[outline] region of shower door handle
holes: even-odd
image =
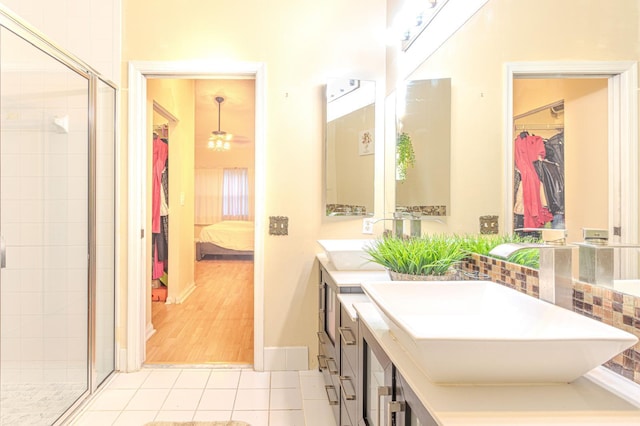
[[[0,237],[0,269],[6,267],[6,247],[4,239],[1,235]]]

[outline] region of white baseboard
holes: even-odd
[[[149,339],[152,335],[156,333],[156,329],[154,327],[152,323],[148,323],[146,328],[146,332],[145,334],[146,338],[145,341]]]
[[[264,371],[304,371],[309,369],[308,360],[308,349],[305,345],[298,347],[264,347]]]
[[[191,282],[181,293],[179,296],[175,297],[167,297],[166,304],[181,304],[192,294],[196,287],[195,282]]]

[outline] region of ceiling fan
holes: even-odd
[[[235,136],[222,130],[221,129],[221,104],[226,100],[221,96],[217,96],[213,99],[218,103],[218,129],[211,132],[211,134],[207,141],[207,148],[219,151],[228,151],[231,147],[231,143],[245,143],[250,142],[248,138],[241,136]]]

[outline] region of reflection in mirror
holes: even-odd
[[[326,216],[368,216],[374,214],[374,140],[375,118],[375,82],[351,79],[336,79],[328,82],[326,88],[326,152],[325,173],[326,191]]]
[[[406,82],[405,86],[397,89],[396,120],[396,171],[395,175],[396,210],[423,216],[445,216],[450,214],[450,147],[451,125],[451,79],[434,79],[432,80],[415,80]]]
[[[567,230],[567,243],[582,242],[582,228],[608,229],[610,220],[609,199],[610,171],[608,165],[608,78],[589,78],[514,78],[513,83],[513,140],[513,229],[547,227]]]

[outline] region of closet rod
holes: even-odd
[[[561,124],[524,124],[518,125],[514,125],[514,130],[518,131],[519,130],[563,130],[564,126]]]
[[[513,117],[514,121],[527,116],[534,114],[538,112],[558,106],[562,105],[564,104],[564,100],[560,100],[555,102],[554,102],[534,109],[518,115]]]

